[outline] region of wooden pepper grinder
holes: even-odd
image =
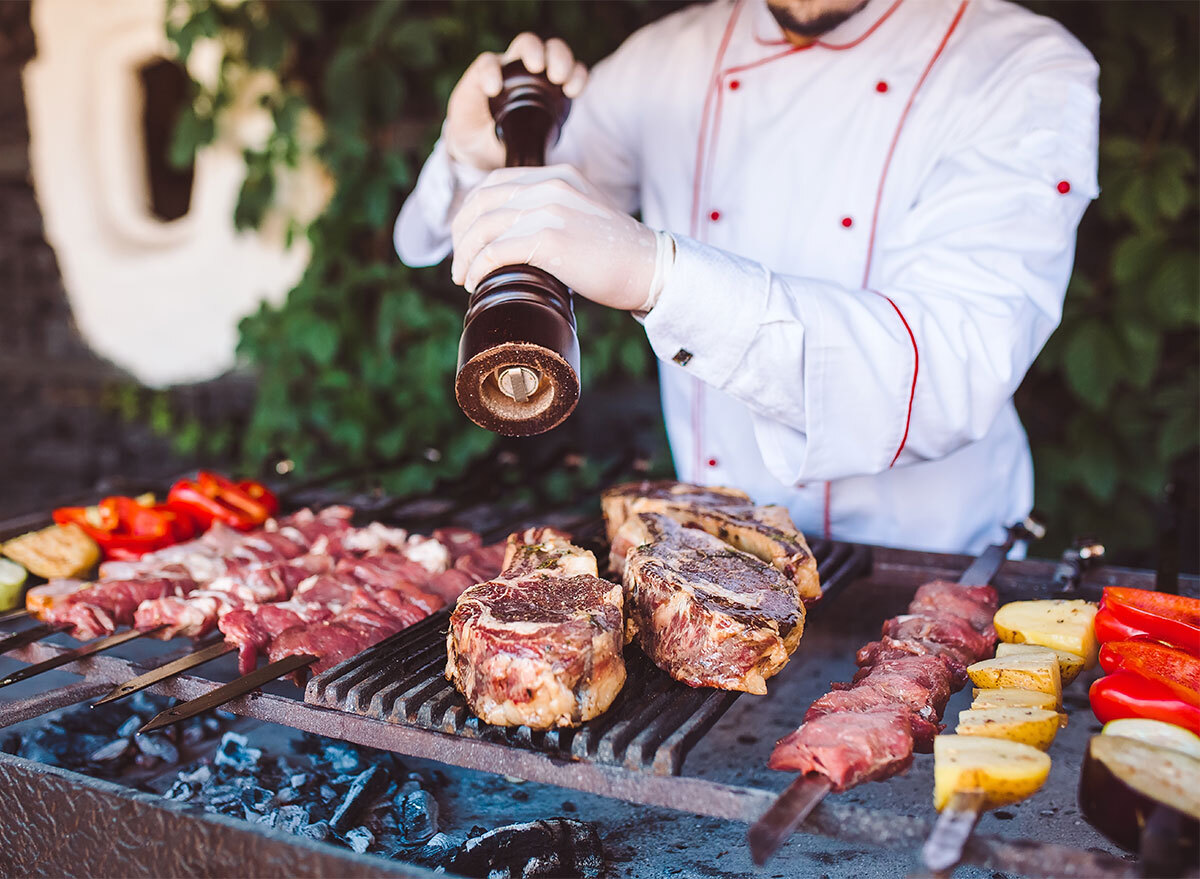
[[[580,399],[580,354],[570,289],[550,274],[529,264],[499,268],[483,278],[469,300],[460,342],[455,390],[459,406],[469,418],[482,427],[505,436],[528,436],[552,430],[570,415]],[[543,166],[547,147],[557,140],[571,101],[543,75],[530,74],[519,60],[503,66],[503,89],[490,103],[498,137],[506,149],[506,167]]]

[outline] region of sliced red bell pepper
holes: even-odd
[[[57,524],[74,523],[96,541],[108,559],[130,560],[139,558],[147,553],[189,538],[195,533],[194,525],[190,519],[162,505],[148,505],[129,497],[114,496],[106,498],[94,507],[70,507],[57,509],[52,516]]]
[[[1099,654],[1100,665],[1107,673],[1124,672],[1133,673],[1165,685],[1174,691],[1177,696],[1189,704],[1200,708],[1200,659],[1183,650],[1152,642],[1119,641],[1102,644]]]
[[[1118,619],[1108,608],[1101,608],[1096,614],[1093,623],[1097,641],[1101,644],[1117,641],[1148,641],[1161,644],[1146,631],[1127,624]]]
[[[1185,649],[1200,656],[1200,600],[1166,593],[1123,587],[1106,587],[1103,593],[1100,609],[1109,611],[1118,621],[1146,633],[1153,638]]]
[[[251,483],[252,488],[246,489],[220,475],[206,471],[200,471],[195,480],[181,480],[172,487],[168,496],[168,503],[174,508],[191,514],[205,529],[218,521],[240,530],[249,530],[262,524],[278,507],[278,502],[274,495],[258,483]]]
[[[1148,679],[1127,671],[1118,671],[1096,680],[1088,691],[1094,715],[1103,723],[1118,719],[1136,717],[1159,720],[1175,724],[1200,733],[1200,708],[1179,698],[1171,688],[1157,681]]]
[[[250,497],[260,503],[267,509],[268,515],[273,516],[279,511],[279,505],[277,497],[265,486],[257,481],[249,480],[244,480],[237,483],[238,487]]]

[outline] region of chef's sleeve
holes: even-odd
[[[653,28],[646,28],[630,36],[618,50],[592,68],[585,90],[573,101],[559,140],[548,150],[547,163],[572,165],[627,213],[638,208],[638,183],[637,134],[644,102],[637,97],[644,86],[644,69],[653,52]],[[403,262],[413,267],[437,264],[451,252],[451,223],[467,194],[485,178],[487,174],[452,160],[442,139],[438,140],[419,175],[416,185],[404,204],[394,226],[394,247]]]
[[[1076,228],[1087,205],[1097,194],[1098,103],[1095,62],[1081,50],[1072,58],[1009,78],[994,99],[963,118],[959,136],[933,165],[904,215],[880,225],[867,281],[859,288],[814,277],[776,274],[763,265],[677,235],[677,258],[658,302],[644,320],[645,329],[656,355],[743,402],[753,412],[756,438],[768,469],[785,484],[877,473],[892,467],[941,457],[985,436],[1059,321],[1074,254]]]

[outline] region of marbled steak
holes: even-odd
[[[510,536],[504,572],[496,579],[468,588],[459,599],[450,621],[446,675],[463,695],[472,711],[488,724],[512,726],[525,724],[536,730],[575,725],[599,715],[609,707],[625,682],[622,587],[598,578],[595,555],[570,544],[565,535],[550,529],[534,529]]]
[[[627,615],[627,632],[659,667],[684,684],[766,694],[766,679],[781,670],[802,636],[805,612],[793,583],[775,568],[698,529],[683,526],[666,516],[655,513],[635,513],[622,525],[617,539],[627,539],[632,547],[627,556],[623,577]]]

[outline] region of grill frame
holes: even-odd
[[[232,713],[402,754],[602,795],[635,804],[643,804],[747,823],[756,819],[778,794],[774,788],[723,783],[699,776],[663,775],[595,761],[567,760],[546,752],[391,723],[308,704],[290,696],[260,691],[225,705]],[[1050,843],[1013,840],[983,834],[973,837],[963,862],[1034,876],[1077,875],[1112,877],[1137,875],[1138,865],[1110,854]],[[933,822],[884,809],[841,801],[821,803],[800,831],[867,845],[914,849],[923,841]],[[0,728],[82,701],[167,659],[164,655],[137,662],[114,654],[99,654],[62,667],[85,678],[77,684],[0,706]],[[953,579],[968,566],[971,557],[875,548],[873,575],[856,581],[854,587],[897,594],[935,577]],[[74,785],[73,795],[88,798],[97,781],[71,772],[28,764],[45,772],[17,772],[12,768],[19,759],[0,754],[0,790],[11,798],[55,796],[64,778]],[[995,581],[1003,600],[1046,596],[1055,563],[1030,560],[1006,563]],[[358,861],[350,871],[365,876],[362,860],[334,848],[287,837],[283,860],[249,858],[245,867],[259,873],[300,874],[314,847]],[[1154,588],[1154,576],[1146,572],[1107,567],[1090,571],[1078,595],[1094,599],[1107,584]],[[149,692],[189,699],[207,693],[221,682],[188,674],[156,685]],[[116,799],[96,806],[99,826],[127,821],[125,801],[145,796],[120,788]],[[69,649],[69,645],[37,642],[11,655],[27,663],[45,660]],[[477,518],[448,521],[419,500],[415,506],[390,508],[398,522],[412,527],[401,509],[440,519],[443,524],[479,525]],[[63,873],[78,867],[78,855],[67,845],[48,853],[43,869],[55,862]],[[588,517],[561,510],[536,519],[568,530],[586,523]],[[155,875],[155,858],[128,850],[130,867]],[[0,535],[26,530],[43,523],[29,516],[0,525]],[[1200,577],[1180,577],[1179,592],[1200,596]],[[465,506],[457,509],[485,513],[495,524],[506,517],[495,510]],[[225,822],[240,834],[270,835],[237,822]],[[53,815],[36,819],[49,822],[38,838],[52,840]],[[815,628],[827,625],[822,604],[814,609]],[[429,875],[416,867],[396,864],[402,875]],[[367,859],[379,875],[391,875],[374,859]],[[780,774],[779,788],[791,779]],[[212,816],[188,816],[211,822]]]

